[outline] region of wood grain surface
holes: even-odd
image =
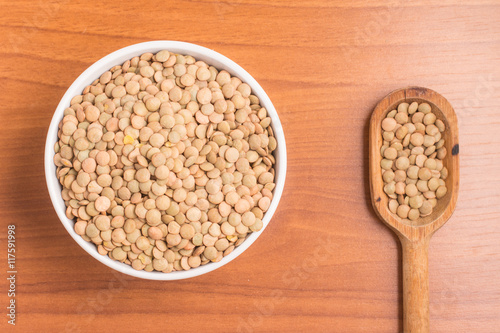
[[[433,236],[429,250],[430,332],[500,332],[500,4],[499,0],[389,1],[372,0],[338,1],[261,1],[121,1],[89,2],[62,0],[42,1],[24,0],[0,2],[0,306],[0,332],[41,332],[395,332],[402,331],[401,247],[395,235],[380,221],[371,206],[368,177],[368,124],[373,107],[390,91],[410,85],[428,87],[442,94],[453,106],[459,119],[460,147],[460,191],[454,216]],[[95,61],[114,50],[139,42],[158,39],[187,41],[209,47],[233,59],[257,79],[269,95],[280,115],[288,145],[288,175],[283,198],[273,220],[260,238],[239,258],[214,272],[188,280],[173,282],[145,281],[115,273],[86,254],[66,232],[52,208],[45,183],[43,165],[44,142],[50,119],[61,97],[76,77]],[[17,274],[16,285],[16,327],[7,324],[7,228],[11,223],[16,225]]]

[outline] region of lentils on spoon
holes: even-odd
[[[431,214],[439,199],[445,196],[447,192],[445,181],[448,175],[448,171],[443,162],[447,152],[444,146],[444,138],[442,134],[446,130],[444,122],[436,117],[428,103],[421,103],[414,102],[410,103],[400,103],[396,109],[389,112],[381,125],[384,142],[381,148],[382,161],[381,159],[382,176],[384,183],[384,191],[389,197],[389,210],[403,219],[416,220],[420,217],[424,217]]]

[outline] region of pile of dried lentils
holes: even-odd
[[[72,99],[60,124],[54,159],[68,218],[75,220],[74,230],[84,239],[95,244],[99,253],[132,266],[136,270],[169,272],[192,269],[211,262],[218,262],[244,241],[249,233],[261,230],[263,214],[269,209],[275,185],[275,160],[273,153],[277,145],[267,111],[252,92],[249,85],[234,77],[188,55],[175,54],[164,50],[155,54],[147,53],[112,68]]]
[[[409,103],[403,102],[398,105],[396,109],[390,111],[381,123],[382,130],[383,144],[380,151],[383,158],[381,162],[382,177],[384,182],[384,192],[389,196],[388,207],[391,212],[403,219],[408,219],[413,221],[431,214],[436,206],[439,199],[443,198],[447,194],[446,180],[448,176],[448,170],[443,162],[447,154],[445,144],[444,133],[446,129],[445,123],[437,117],[428,103],[420,103],[415,102]]]

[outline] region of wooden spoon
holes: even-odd
[[[428,271],[428,249],[430,238],[449,219],[455,208],[458,194],[459,182],[459,159],[458,128],[456,115],[450,103],[442,96],[436,92],[426,88],[418,87],[408,87],[391,93],[378,103],[371,117],[370,129],[369,170],[372,204],[379,217],[397,234],[402,244],[403,262],[403,324],[404,332],[429,332],[429,294]],[[443,163],[448,169],[449,174],[446,180],[447,194],[439,200],[431,215],[413,221],[402,219],[395,214],[391,213],[388,207],[388,197],[383,190],[383,182],[380,163],[382,158],[380,152],[383,143],[381,123],[389,111],[396,109],[399,104],[403,102],[411,103],[415,101],[419,103],[426,102],[431,105],[432,112],[447,125],[443,136],[447,153]]]

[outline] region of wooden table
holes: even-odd
[[[15,331],[7,322],[7,225],[16,224],[17,247],[16,324],[17,332],[129,332],[133,331],[208,332],[397,332],[402,330],[400,247],[394,235],[378,220],[370,204],[368,184],[368,119],[376,103],[392,90],[409,85],[425,86],[441,93],[452,103],[459,118],[461,166],[461,183],[457,208],[451,219],[432,239],[430,251],[431,332],[498,332],[500,327],[500,3],[496,0],[456,1],[395,1],[388,6],[385,1],[263,1],[188,1],[108,2],[1,0],[0,5],[0,161],[1,266],[0,291],[1,319],[0,332]],[[175,282],[146,281],[115,273],[86,254],[65,231],[51,205],[44,180],[43,151],[47,129],[56,105],[73,80],[92,63],[107,54],[127,45],[157,39],[190,41],[213,49],[238,62],[262,84],[279,112],[288,144],[288,176],[282,201],[268,229],[241,257],[217,271],[192,279]]]

